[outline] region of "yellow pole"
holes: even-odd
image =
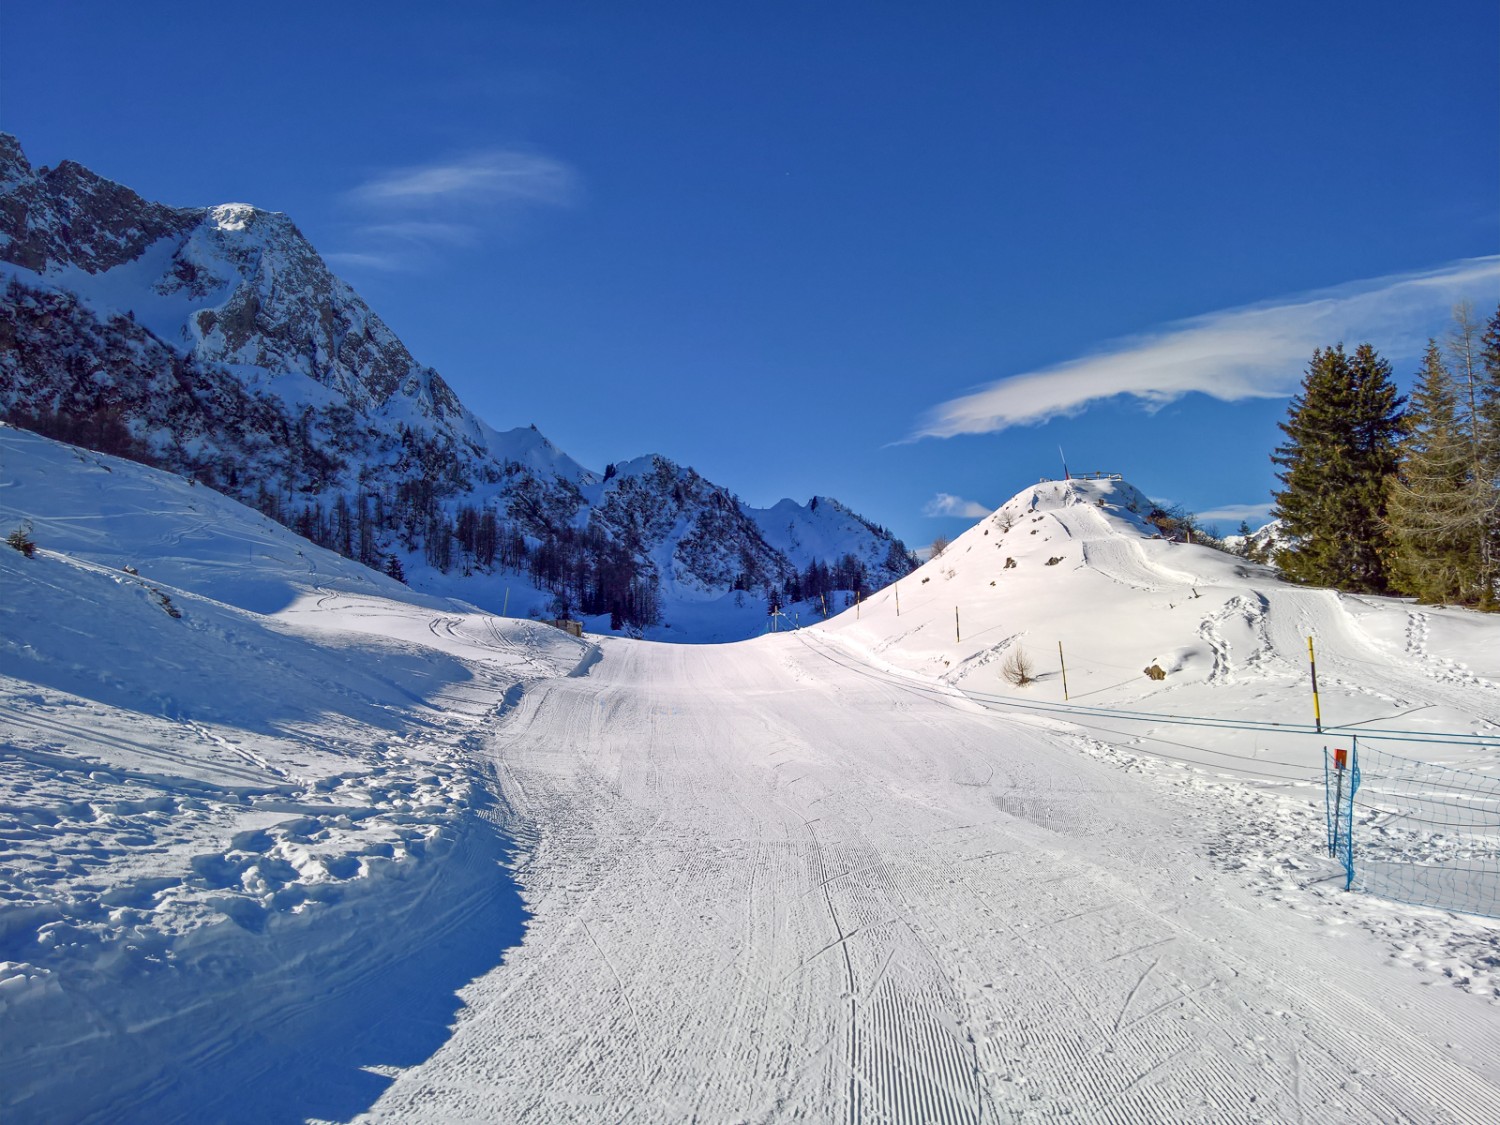
[[[1321,720],[1316,671],[1313,637],[1309,635],[1308,640],[1308,646],[1311,676],[1312,695],[1314,710],[1316,731],[1321,733]]]
[[[959,607],[955,606],[955,623],[956,643],[961,643],[961,634],[959,620]]]

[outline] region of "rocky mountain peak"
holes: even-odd
[[[29,179],[33,174],[31,166],[17,138],[11,134],[0,132],[0,186],[24,179]]]
[[[33,169],[14,135],[0,134],[0,258],[38,272],[71,265],[95,275],[138,258],[147,247],[168,235],[184,233],[197,219],[192,211],[149,202],[129,188],[109,180],[68,159],[51,169]]]

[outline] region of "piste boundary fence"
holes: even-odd
[[[1405,758],[1355,742],[1340,764],[1339,751],[1325,751],[1326,808],[1329,852],[1344,866],[1346,888],[1401,902],[1491,917],[1500,917],[1500,777],[1474,770],[1467,770]]]

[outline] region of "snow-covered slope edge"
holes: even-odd
[[[495,619],[461,603],[426,597],[309,543],[222,495],[160,472],[0,426],[0,534],[28,527],[34,555],[0,546],[0,939],[1,1102],[6,1120],[82,1119],[108,1111],[113,1121],[184,1112],[263,1119],[287,1115],[280,1090],[298,1089],[297,1113],[344,1118],[368,1104],[383,1083],[360,1066],[410,1063],[437,1047],[454,1012],[453,990],[495,963],[524,920],[519,898],[497,870],[507,847],[491,820],[489,789],[471,752],[483,732],[538,678],[566,674],[588,659],[592,647],[545,626]],[[294,1080],[316,1058],[317,1082]]]

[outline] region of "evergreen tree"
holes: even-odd
[[[1291,402],[1288,419],[1279,425],[1287,439],[1272,456],[1284,489],[1274,494],[1275,510],[1294,545],[1279,553],[1276,561],[1288,579],[1365,592],[1383,592],[1388,584],[1383,556],[1388,544],[1384,522],[1387,479],[1396,470],[1398,441],[1403,429],[1402,401],[1391,378],[1391,367],[1367,344],[1360,344],[1350,356],[1341,345],[1315,351],[1298,395]]]
[[[1250,558],[1252,543],[1251,538],[1253,532],[1249,525],[1247,520],[1242,519],[1235,533],[1239,540],[1235,552],[1239,557]]]
[[[1395,587],[1426,602],[1478,600],[1484,512],[1476,503],[1474,447],[1460,415],[1460,389],[1445,364],[1436,342],[1430,340],[1412,396],[1408,435],[1402,443],[1399,473],[1391,479],[1387,523],[1392,537],[1391,576]]]
[[[1478,458],[1475,486],[1485,512],[1484,533],[1481,545],[1480,606],[1493,611],[1500,600],[1500,497],[1500,307],[1485,326],[1480,342],[1474,429]]]

